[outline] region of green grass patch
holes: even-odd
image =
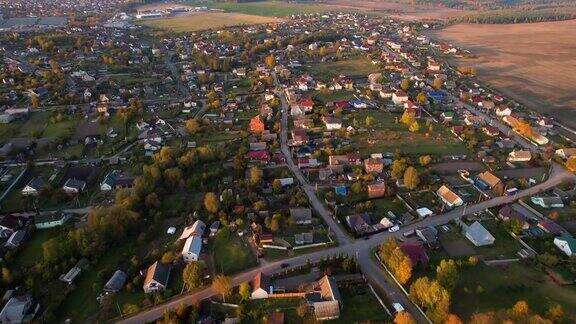
[[[405,154],[413,155],[417,156],[427,154],[435,155],[456,154],[468,154],[469,152],[465,145],[456,138],[442,125],[433,124],[432,130],[427,126],[423,120],[419,120],[420,127],[419,131],[413,133],[409,131],[407,126],[395,121],[401,119],[401,114],[397,114],[383,111],[362,111],[352,115],[351,120],[356,119],[357,123],[363,127],[367,116],[371,116],[375,119],[375,123],[369,127],[367,131],[358,133],[352,137],[355,142],[355,148],[359,149],[361,154],[367,155],[371,153],[384,152],[394,152],[396,149]]]
[[[57,236],[62,233],[62,227],[58,228],[39,230],[35,230],[30,239],[25,243],[23,247],[16,255],[14,262],[14,268],[20,269],[32,266],[36,263],[43,258],[43,253],[42,244],[48,240],[52,238]]]
[[[222,228],[214,237],[213,247],[214,267],[216,272],[228,275],[240,272],[257,265],[256,258],[251,252],[246,243],[241,240],[238,236],[231,232],[226,228]]]
[[[295,15],[327,12],[336,9],[327,5],[319,4],[290,3],[277,1],[259,1],[261,2],[237,3],[206,3],[202,2],[202,4],[212,8],[222,9],[229,12],[237,12],[247,14],[270,17],[286,17],[291,15]]]
[[[559,286],[543,273],[529,264],[521,263],[511,263],[505,266],[492,267],[481,264],[473,267],[460,267],[460,278],[452,298],[453,309],[465,322],[474,312],[481,312],[509,308],[517,301],[522,300],[527,301],[531,309],[542,315],[550,304],[557,303],[563,306],[567,322],[574,322],[576,306],[576,286]]]
[[[43,136],[46,137],[56,137],[54,138],[72,136],[76,127],[78,122],[76,119],[70,118],[71,119],[64,120],[60,122],[54,123],[49,123],[44,130]]]
[[[340,290],[342,298],[343,307],[339,318],[335,320],[329,321],[326,323],[340,323],[344,324],[346,323],[369,322],[389,322],[391,319],[376,298],[367,287],[363,292],[356,292],[355,290],[347,288],[341,288]]]
[[[362,56],[340,61],[315,63],[305,68],[310,73],[316,78],[321,80],[328,81],[342,74],[343,75],[354,78],[361,77],[367,77],[368,75],[379,71],[378,67],[372,64],[368,58]]]

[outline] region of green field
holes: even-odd
[[[465,322],[473,313],[500,309],[509,308],[518,300],[526,300],[532,310],[542,314],[551,303],[558,303],[563,306],[567,322],[574,322],[576,318],[576,286],[560,286],[551,281],[548,277],[530,265],[519,263],[511,263],[506,266],[498,267],[491,267],[480,264],[473,267],[464,267],[460,269],[460,278],[452,299],[453,309]]]
[[[437,124],[433,124],[433,130],[430,131],[423,120],[419,120],[420,126],[420,130],[414,133],[410,132],[407,126],[395,121],[400,119],[402,115],[381,111],[362,111],[352,115],[359,125],[364,126],[365,121],[367,116],[372,116],[375,120],[375,124],[369,127],[368,131],[356,134],[353,138],[355,141],[354,147],[360,150],[360,154],[367,154],[380,152],[393,152],[398,149],[401,153],[412,155],[418,155],[429,154],[434,155],[457,154],[468,154],[469,152],[462,142],[458,141],[445,127]]]
[[[279,20],[275,18],[247,14],[236,12],[227,13],[225,12],[209,12],[211,13],[193,14],[170,18],[162,18],[138,21],[141,24],[153,28],[170,30],[176,32],[188,32],[212,29],[236,26],[245,25],[251,25],[278,22]]]
[[[215,235],[213,245],[214,270],[218,273],[222,273],[226,275],[234,274],[255,266],[257,264],[255,255],[254,257],[249,248],[235,233],[231,233],[227,228],[223,228]]]
[[[305,68],[313,77],[320,80],[329,81],[340,75],[344,75],[352,78],[367,77],[368,75],[379,71],[377,66],[373,65],[367,57],[356,57],[349,59],[340,61],[315,63]]]
[[[222,9],[228,12],[237,12],[246,14],[270,17],[285,17],[293,15],[317,13],[321,13],[335,10],[336,8],[328,5],[320,4],[313,4],[291,3],[276,1],[259,1],[261,2],[239,3],[203,3],[201,4],[213,8]],[[191,1],[196,3],[198,1]]]

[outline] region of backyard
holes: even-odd
[[[235,233],[231,233],[227,228],[222,228],[215,236],[212,244],[212,248],[214,263],[214,271],[218,273],[222,273],[226,275],[237,273],[255,266],[257,265],[256,257],[251,252],[246,243],[239,237]]]
[[[342,75],[352,78],[367,77],[370,73],[378,72],[378,68],[370,62],[369,58],[363,57],[357,57],[340,61],[314,63],[311,65],[306,67],[305,70],[310,73],[314,78],[326,81],[332,80],[332,78]]]

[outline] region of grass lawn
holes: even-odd
[[[319,91],[315,91],[312,95],[313,99],[319,101],[320,101],[325,104],[332,101],[348,100],[352,100],[355,99],[353,95],[354,95],[354,92],[346,90],[340,90],[338,91],[334,91],[327,93],[323,93]]]
[[[251,252],[249,248],[235,233],[231,233],[227,228],[222,228],[215,236],[212,243],[212,250],[213,252],[215,272],[229,275],[240,272],[257,265],[256,258]]]
[[[341,288],[340,291],[342,298],[343,305],[344,305],[339,319],[326,322],[328,323],[341,323],[374,322],[387,322],[392,321],[390,317],[382,307],[376,298],[368,288],[364,291],[360,293],[348,288]]]
[[[51,238],[58,236],[62,232],[62,228],[56,227],[58,228],[39,230],[35,230],[30,239],[26,243],[22,249],[16,254],[14,261],[14,268],[19,269],[31,266],[35,264],[42,259],[43,255],[42,244]]]
[[[392,211],[395,215],[399,217],[408,211],[407,207],[406,207],[402,201],[395,197],[391,197],[389,198],[383,198],[371,200],[372,203],[375,208],[374,214],[381,218],[386,216],[388,211]]]
[[[379,72],[377,66],[373,65],[367,57],[357,57],[346,60],[331,62],[327,62],[315,63],[308,67],[306,67],[306,70],[311,73],[314,78],[322,80],[328,81],[341,74],[350,77],[366,77],[371,73]]]
[[[70,136],[74,133],[76,126],[78,122],[76,119],[72,118],[56,123],[49,123],[44,130],[43,137],[59,137]]]
[[[241,13],[233,13],[213,12],[211,13],[204,13],[192,14],[171,18],[163,18],[138,21],[139,24],[153,28],[170,30],[176,32],[187,32],[227,27],[243,25],[251,25],[275,22],[279,21],[278,19],[270,17],[266,17]]]
[[[413,133],[409,131],[407,126],[400,123],[396,123],[396,119],[400,119],[402,115],[388,112],[367,110],[359,112],[350,117],[351,120],[355,119],[363,127],[367,116],[371,116],[375,119],[375,123],[369,127],[368,131],[359,133],[353,136],[355,142],[355,147],[359,149],[361,154],[368,154],[373,153],[399,150],[403,153],[411,155],[418,155],[429,154],[434,155],[457,154],[469,154],[467,148],[444,127],[440,125],[434,124],[431,133],[424,121],[420,121],[420,131]]]
[[[561,286],[557,285],[541,272],[529,264],[517,263],[511,263],[506,266],[500,267],[491,267],[480,264],[474,267],[464,267],[460,269],[460,278],[452,299],[453,309],[465,322],[475,312],[494,310],[511,307],[517,300],[526,300],[531,308],[542,315],[550,303],[557,303],[563,306],[567,322],[574,322],[576,318],[576,286]]]
[[[105,283],[118,267],[120,263],[130,258],[136,251],[136,247],[135,240],[124,242],[115,245],[117,248],[112,249],[95,264],[90,266],[87,270],[81,273],[76,280],[74,290],[70,292],[56,313],[60,318],[60,323],[63,319],[70,318],[74,321],[83,322],[98,311],[99,305],[96,299],[101,292]]]
[[[496,221],[484,221],[480,223],[495,237],[495,242],[492,246],[477,247],[475,248],[478,253],[483,255],[485,258],[489,259],[512,258],[517,257],[517,252],[524,247],[508,233],[505,228],[504,225]]]
[[[29,119],[21,126],[20,131],[20,136],[33,136],[36,134],[42,134],[43,131],[47,123],[50,113],[48,112],[34,112],[30,114]]]
[[[321,13],[337,9],[341,9],[326,5],[318,4],[305,4],[291,3],[276,1],[261,1],[263,2],[239,3],[215,3],[201,4],[213,8],[222,9],[229,12],[237,12],[247,14],[270,17],[286,17],[292,15],[316,13]]]

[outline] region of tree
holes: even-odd
[[[32,94],[30,98],[32,108],[38,108],[40,105],[41,101],[39,96],[35,94]]]
[[[274,56],[271,54],[267,56],[266,56],[264,60],[265,64],[270,68],[274,67],[276,63]]]
[[[2,274],[1,272],[2,277],[2,281],[3,283],[8,285],[12,283],[13,279],[12,273],[11,272],[9,268],[3,267],[2,268]]]
[[[445,288],[450,291],[454,289],[458,280],[459,276],[457,266],[453,259],[447,260],[442,260],[436,269],[436,277],[439,283]]]
[[[417,96],[417,100],[418,104],[422,105],[426,104],[427,100],[427,94],[424,92],[420,92]]]
[[[170,264],[174,261],[176,257],[175,253],[171,251],[167,251],[162,255],[161,262],[166,264]]]
[[[414,319],[411,314],[405,311],[401,311],[403,312],[399,312],[395,315],[394,322],[396,324],[414,324],[416,323]]]
[[[187,120],[185,125],[186,129],[187,132],[192,135],[196,134],[199,130],[200,130],[201,126],[198,120],[199,119],[193,118]]]
[[[576,172],[576,156],[573,156],[569,158],[566,163],[566,167],[572,172]]]
[[[222,295],[223,300],[225,303],[225,298],[230,294],[232,287],[232,281],[229,277],[222,275],[217,275],[214,279],[212,284],[212,288],[219,294]]]
[[[425,167],[431,163],[432,159],[430,155],[419,156],[419,162],[421,166]]]
[[[189,262],[185,267],[182,273],[183,282],[185,283],[189,291],[197,288],[202,285],[202,270],[203,272],[202,265],[198,262]]]
[[[280,223],[281,215],[277,214],[274,214],[270,222],[270,226],[269,227],[272,232],[278,232],[280,229]]]
[[[410,88],[411,84],[410,80],[408,79],[404,79],[401,81],[401,85],[400,85],[402,90],[406,91]]]
[[[515,318],[520,320],[521,319],[526,319],[529,314],[529,307],[526,301],[522,300],[520,300],[514,304],[511,310],[511,315]]]
[[[258,166],[254,166],[250,168],[249,176],[249,180],[251,185],[256,186],[260,184],[262,180],[262,171]]]
[[[494,312],[488,312],[484,313],[474,313],[471,317],[470,324],[492,324],[496,323],[495,315]]]
[[[404,174],[407,167],[407,164],[405,159],[397,159],[399,160],[394,160],[392,164],[391,175],[393,179],[400,179]]]
[[[562,306],[558,304],[551,304],[546,313],[545,317],[555,323],[560,323],[562,322],[564,318],[564,314]]]
[[[400,122],[404,124],[409,126],[415,122],[416,121],[415,114],[415,113],[409,110],[405,110],[402,116],[401,117]]]
[[[204,205],[206,209],[209,213],[214,214],[219,210],[219,202],[217,197],[215,193],[211,192],[209,192],[205,194],[204,199]]]
[[[414,121],[409,127],[409,131],[414,133],[419,131],[420,129],[419,123],[416,121]]]
[[[462,321],[457,315],[453,314],[449,314],[445,322],[445,324],[460,324],[464,323]]]
[[[274,191],[274,193],[278,194],[282,192],[283,187],[280,179],[275,179],[272,184],[272,187]]]
[[[409,190],[413,190],[417,188],[420,183],[420,180],[418,172],[414,167],[408,167],[405,172],[404,175],[404,184]]]
[[[244,301],[248,300],[249,299],[251,295],[251,291],[250,286],[248,282],[244,282],[240,284],[239,289],[239,294]]]
[[[434,79],[433,83],[433,87],[437,89],[441,89],[443,85],[444,81],[441,79],[437,78],[435,79]]]
[[[369,127],[373,125],[375,121],[375,118],[372,116],[367,116],[365,120],[365,123],[367,127]]]

